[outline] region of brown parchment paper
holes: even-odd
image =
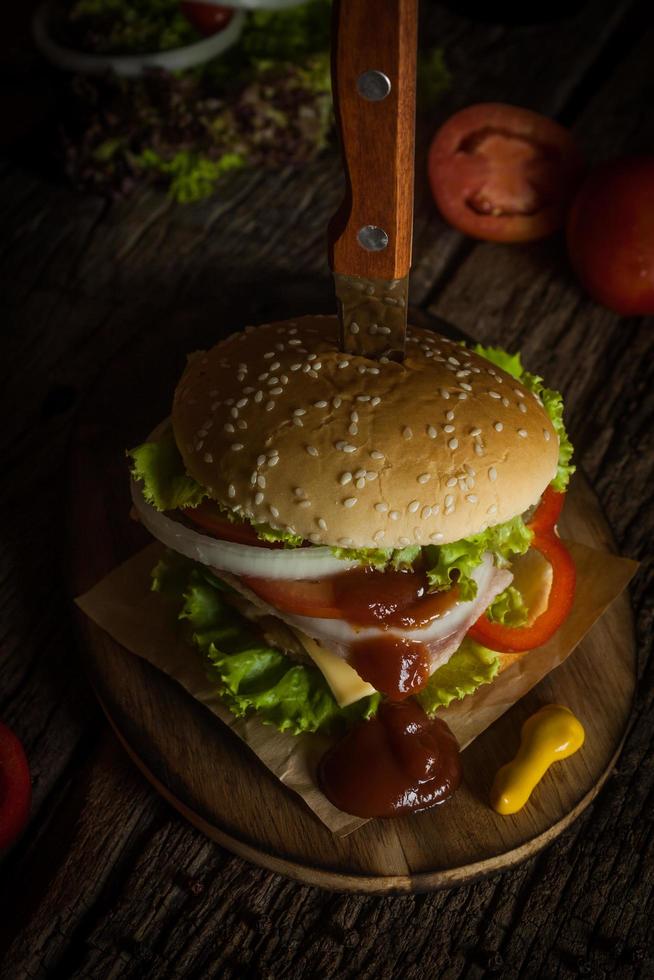
[[[256,718],[236,719],[223,705],[206,676],[201,660],[185,640],[177,618],[177,604],[150,589],[150,573],[164,549],[156,542],[114,570],[76,601],[85,614],[127,650],[141,657],[170,676],[245,741],[258,757],[287,787],[297,793],[324,824],[339,837],[347,835],[368,821],[348,815],[334,807],[318,788],[315,777],[317,762],[332,740],[318,735],[290,736],[261,723]],[[483,685],[477,692],[437,713],[446,721],[463,749],[570,654],[609,604],[622,592],[638,567],[636,562],[567,541],[577,569],[577,587],[573,611],[551,642],[529,653],[502,672],[491,684]]]

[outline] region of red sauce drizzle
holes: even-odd
[[[386,695],[392,700],[401,700],[423,688],[428,681],[430,668],[429,658],[427,649],[423,643],[391,634],[357,641],[351,645],[348,661],[360,676]]]
[[[327,798],[341,810],[362,817],[394,816],[404,812],[424,810],[444,802],[455,792],[461,782],[461,764],[457,742],[447,725],[439,719],[430,720],[415,701],[406,701],[401,703],[383,702],[373,719],[358,723],[322,757],[319,768],[319,782]]]
[[[386,570],[382,572],[371,568],[356,568],[333,578],[334,604],[343,614],[343,618],[355,625],[412,628],[422,628],[451,609],[458,601],[458,591],[456,587],[444,592],[429,594],[429,585],[426,574],[420,570],[408,570],[404,571]]]

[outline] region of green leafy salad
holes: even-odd
[[[374,715],[381,696],[368,696],[345,708],[340,708],[319,668],[298,662],[261,641],[252,625],[229,605],[229,587],[204,566],[171,553],[153,571],[153,588],[179,602],[179,618],[187,624],[189,639],[206,662],[208,673],[216,682],[224,701],[237,716],[255,709],[262,720],[288,732],[332,732],[358,718]],[[456,583],[461,600],[473,600],[478,592],[474,574],[489,551],[497,567],[505,567],[529,549],[533,534],[519,515],[469,538],[441,545],[413,546],[397,550],[331,548],[334,556],[377,568],[408,568],[418,561],[426,573],[432,591],[448,590]],[[144,499],[160,512],[197,507],[209,493],[187,473],[170,428],[155,441],[144,443],[129,452],[133,477],[139,482]],[[433,673],[425,687],[415,696],[429,715],[491,681],[499,669],[499,656],[466,638],[447,663]],[[571,464],[572,448],[564,426],[562,396],[543,385],[542,379],[523,370],[519,355],[477,345],[473,350],[519,380],[540,399],[559,437],[559,461],[552,487],[558,492],[565,490],[574,468]],[[520,592],[511,585],[497,596],[487,610],[490,620],[514,627],[526,621],[527,612]],[[262,524],[254,524],[253,529],[262,540],[280,542],[287,548],[314,547],[297,536]],[[243,520],[224,508],[221,516],[234,521]]]

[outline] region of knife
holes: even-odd
[[[330,266],[334,275],[343,350],[370,358],[387,357],[401,361],[404,351],[412,242],[417,34],[417,0],[335,0],[332,33],[332,87],[346,180],[346,195],[330,224],[328,236]]]

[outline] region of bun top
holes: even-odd
[[[338,325],[336,316],[313,316],[248,329],[191,358],[175,393],[172,418],[175,437],[187,470],[220,505],[243,517],[297,534],[313,543],[352,548],[391,548],[456,541],[513,518],[533,505],[556,474],[559,439],[539,400],[516,380],[485,359],[431,331],[409,326],[404,362],[375,361],[341,352],[338,347]]]

